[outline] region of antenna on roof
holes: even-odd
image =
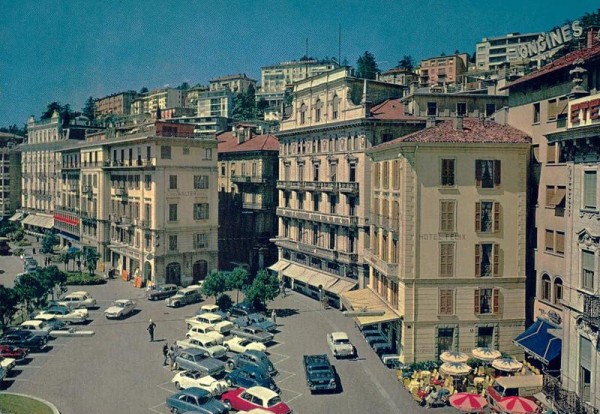
[[[339,24],[338,37],[338,65],[342,66],[341,65],[341,24]]]

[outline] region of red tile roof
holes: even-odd
[[[507,144],[518,143],[530,143],[530,138],[523,132],[513,127],[506,125],[501,125],[494,122],[488,121],[483,122],[475,119],[463,119],[463,130],[456,130],[453,126],[453,120],[446,121],[436,125],[435,127],[428,128],[400,137],[388,142],[380,144],[372,148],[372,150],[382,149],[394,146],[395,144],[407,142],[440,143],[503,143]]]
[[[540,77],[571,66],[576,60],[581,59],[586,60],[600,56],[600,44],[597,44],[591,47],[579,50],[570,53],[546,65],[541,68],[522,77],[507,85],[499,89],[509,89],[517,85],[519,85]]]
[[[413,119],[417,120],[422,119],[405,113],[405,109],[403,104],[397,99],[389,99],[377,105],[376,105],[371,108],[371,119],[393,120],[397,119],[400,120],[409,119]]]
[[[247,140],[240,144],[239,144],[236,136],[231,132],[225,132],[217,136],[218,142],[218,153],[233,152],[265,151],[279,151],[279,143],[277,138],[273,135],[253,135],[251,139]]]

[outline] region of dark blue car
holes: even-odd
[[[225,376],[225,379],[230,386],[235,386],[245,388],[249,388],[255,386],[261,386],[272,390],[278,393],[281,391],[267,372],[255,366],[248,365],[234,370]]]
[[[263,352],[255,350],[246,350],[246,351],[231,358],[227,363],[229,369],[232,370],[236,368],[242,368],[248,366],[255,367],[266,372],[271,376],[277,375],[277,371],[267,355]]]
[[[203,389],[195,387],[192,387],[181,391],[167,398],[166,403],[167,406],[173,414],[177,414],[189,412],[212,414],[226,414],[230,411],[230,406],[214,398],[211,393]]]

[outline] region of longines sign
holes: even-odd
[[[581,36],[583,32],[583,29],[579,21],[574,21],[572,24],[559,27],[552,31],[540,34],[537,40],[519,45],[518,52],[520,57],[524,59],[537,57],[539,55],[557,50],[573,39]]]

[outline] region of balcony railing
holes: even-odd
[[[239,184],[242,183],[263,184],[267,183],[268,179],[264,177],[259,176],[243,175],[233,175],[231,178],[232,181]]]
[[[373,253],[372,249],[366,249],[366,253],[365,258],[367,262],[377,270],[384,275],[389,278],[398,278],[399,264],[397,263],[390,263],[381,259]]]
[[[156,165],[156,159],[157,158],[153,157],[148,159],[136,159],[112,160],[108,160],[104,161],[103,166],[106,168],[129,168],[150,167]]]
[[[115,195],[120,196],[127,196],[127,190],[125,188],[121,187],[115,189]]]
[[[340,182],[318,181],[285,181],[279,180],[277,183],[277,189],[300,190],[314,191],[343,192],[355,193],[359,191],[359,183],[355,182]]]
[[[356,227],[358,224],[358,217],[338,214],[331,214],[316,212],[312,212],[301,210],[295,210],[287,208],[278,207],[275,213],[279,216],[318,222],[329,224],[345,226],[352,226]]]
[[[583,308],[583,317],[591,324],[597,328],[600,328],[600,296],[594,295],[584,294],[583,299],[584,299]]]
[[[543,380],[543,392],[547,397],[555,406],[558,410],[559,413],[580,414],[599,414],[599,410],[594,408],[585,402],[577,393],[564,389],[559,379],[548,375],[544,375]]]

